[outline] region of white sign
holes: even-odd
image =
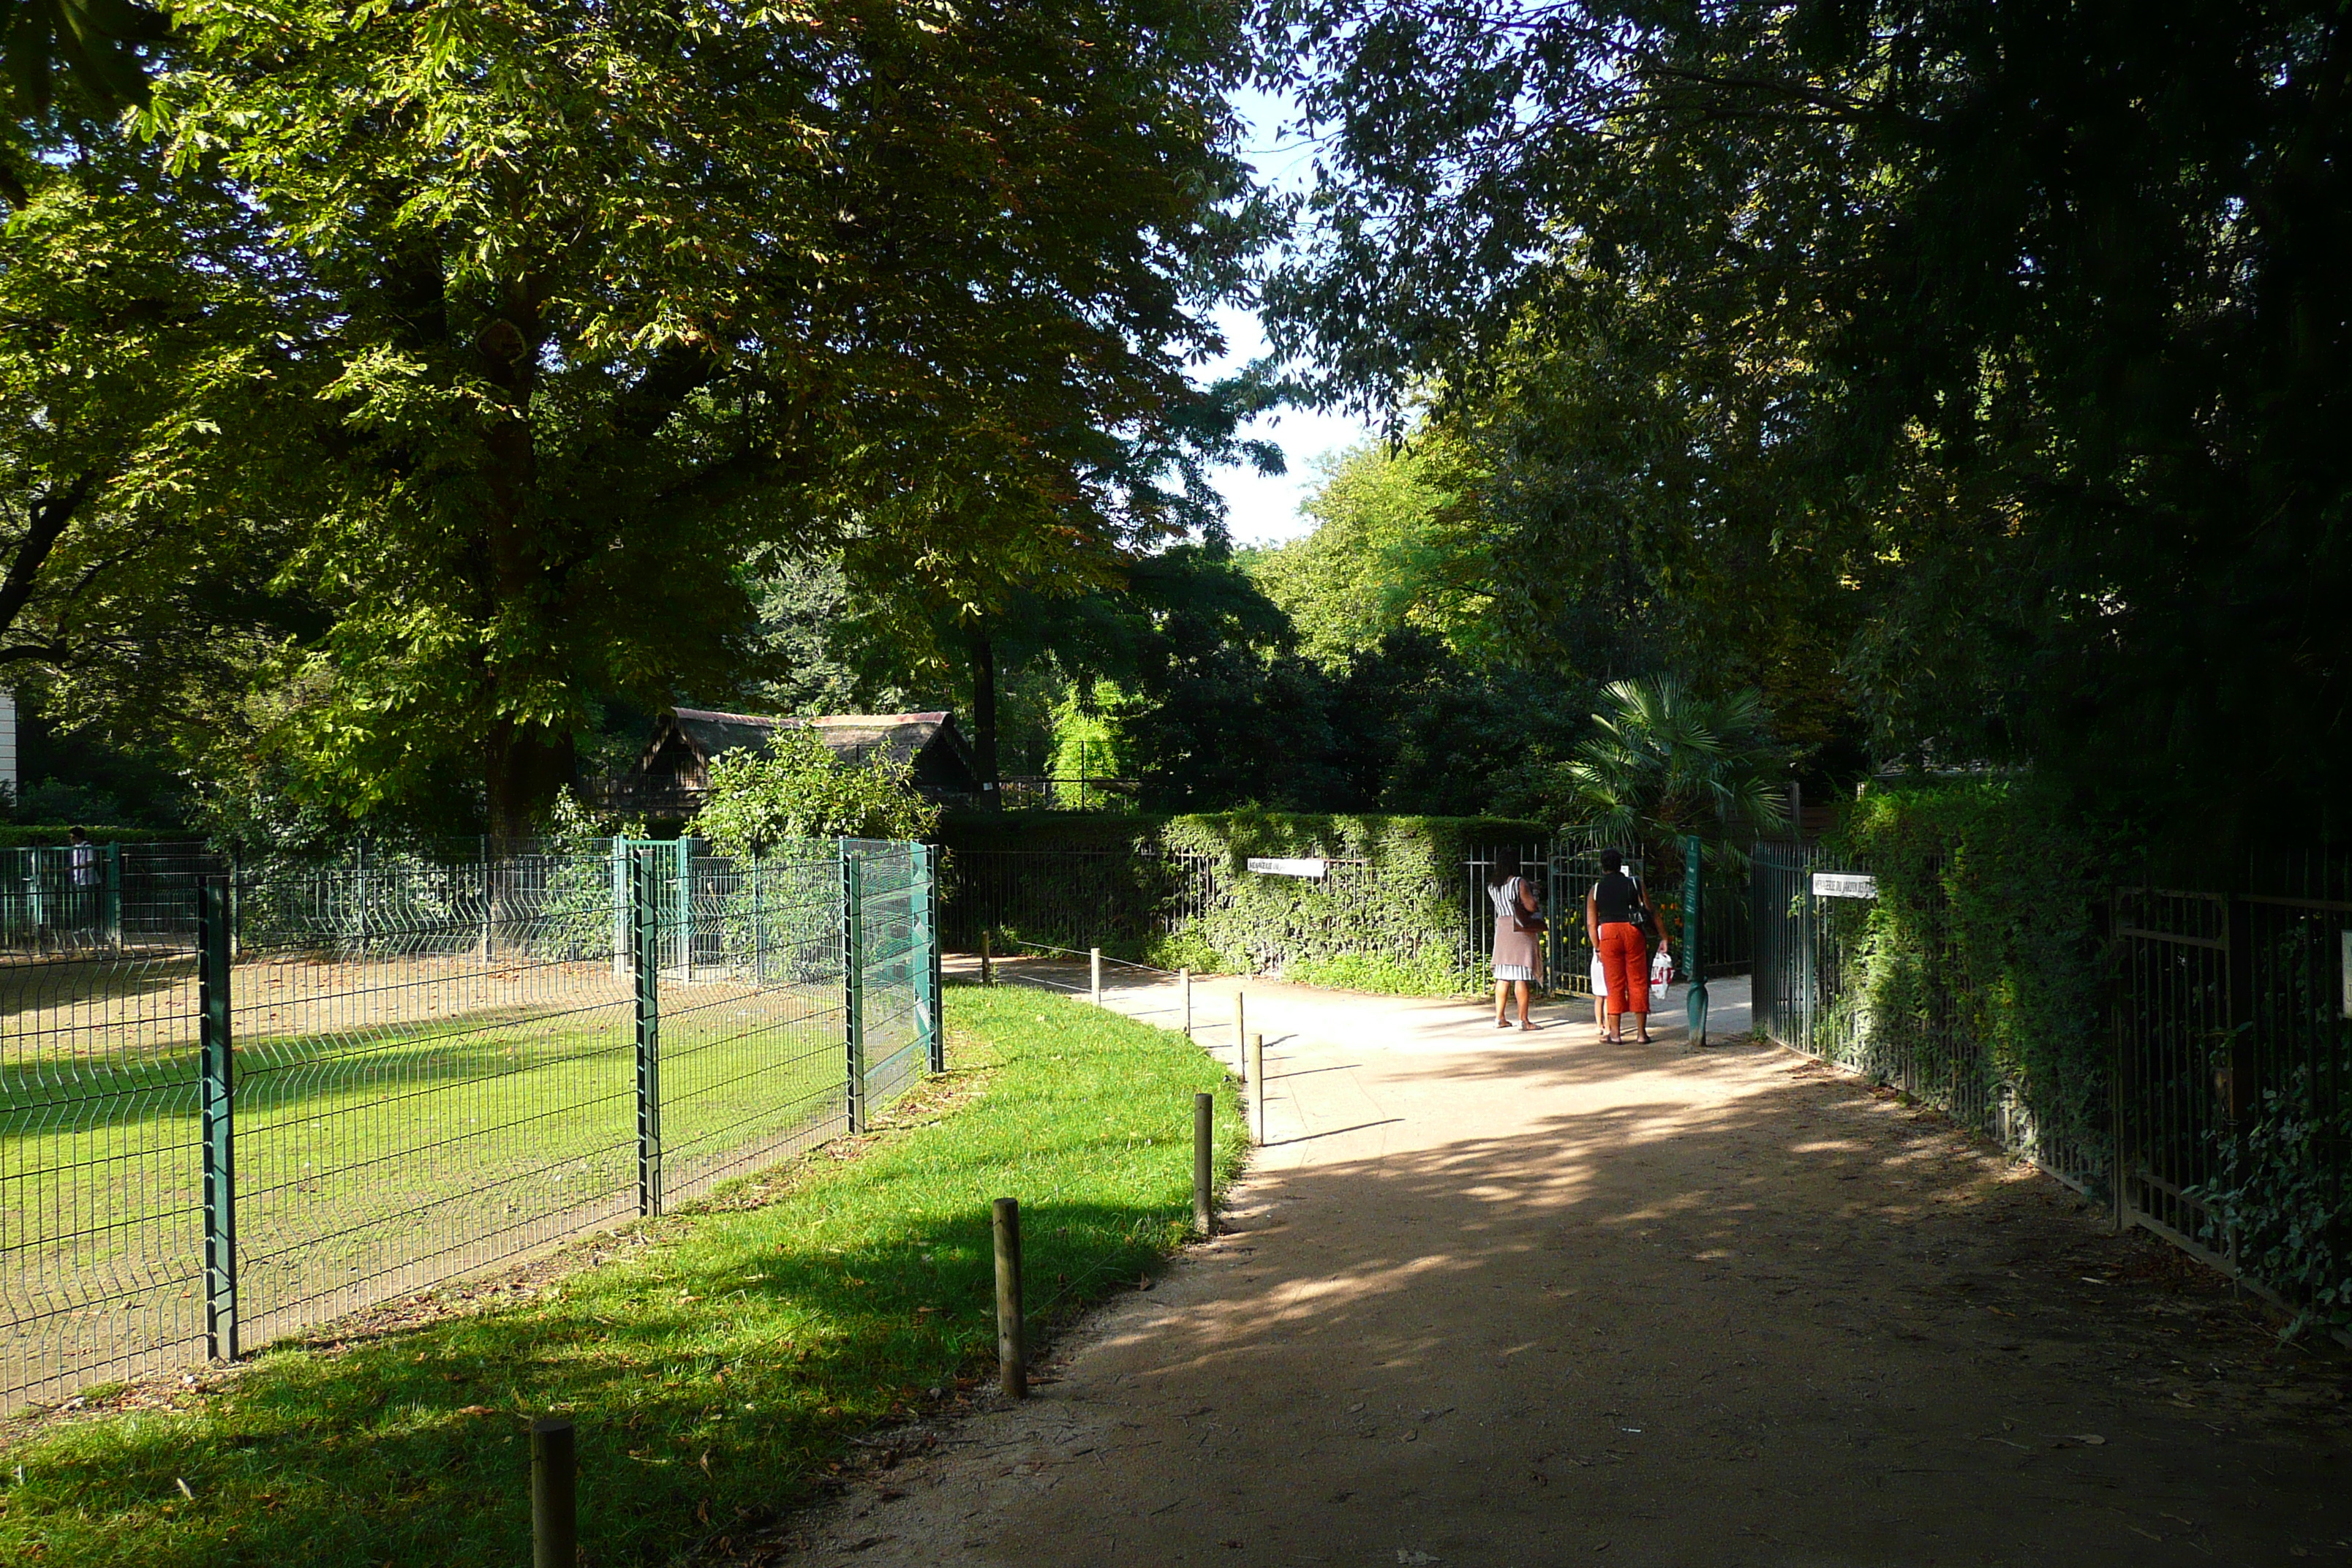
[[[1328,861],[1322,858],[1247,858],[1246,866],[1250,871],[1263,874],[1320,879],[1327,876]]]
[[[1863,874],[1815,872],[1811,879],[1811,889],[1815,897],[1868,900],[1875,900],[1877,893],[1874,875]]]

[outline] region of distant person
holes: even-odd
[[[1540,937],[1546,926],[1536,897],[1522,876],[1519,858],[1516,851],[1499,851],[1487,880],[1487,892],[1496,914],[1492,970],[1496,984],[1496,1026],[1508,1028],[1507,1000],[1511,988],[1516,984],[1519,1027],[1524,1031],[1535,1028],[1528,1017],[1530,987],[1541,975]]]
[[[1651,1042],[1645,1025],[1649,1004],[1649,934],[1658,928],[1657,917],[1644,888],[1623,871],[1622,855],[1615,849],[1603,849],[1600,855],[1602,875],[1588,893],[1586,918],[1605,977],[1603,1039],[1622,1043],[1624,1015],[1633,1014],[1642,1044]]]

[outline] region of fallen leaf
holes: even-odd
[[[2070,1435],[2068,1440],[2088,1446],[2103,1446],[2106,1440],[2103,1436],[2088,1434]]]

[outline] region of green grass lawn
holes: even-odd
[[[508,1564],[528,1561],[528,1421],[539,1414],[570,1415],[581,1427],[583,1542],[595,1564],[659,1563],[795,1500],[848,1436],[993,1363],[989,1199],[1021,1198],[1032,1315],[1055,1321],[1157,1265],[1189,1225],[1192,1094],[1217,1089],[1225,1170],[1242,1157],[1241,1127],[1221,1069],[1181,1037],[1037,991],[1003,987],[947,993],[951,1068],[985,1078],[980,1097],[950,1113],[885,1135],[853,1162],[814,1156],[767,1202],[660,1221],[658,1244],[626,1262],[580,1274],[529,1303],[325,1353],[268,1354],[231,1384],[180,1412],[105,1415],[25,1439],[0,1454],[0,1563],[87,1565]]]

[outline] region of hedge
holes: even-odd
[[[1864,1034],[1914,1033],[1913,1048],[1968,1070],[1978,1066],[2011,1096],[2012,1138],[2025,1152],[2068,1155],[2060,1164],[2105,1163],[2109,1046],[2104,1018],[2099,908],[2109,882],[2103,847],[2032,786],[2012,780],[1874,787],[1853,805],[1824,847],[1877,878],[1877,900],[1855,909],[1863,929],[1851,946],[1845,1000]],[[1888,1041],[1856,1040],[1864,1052]]]
[[[1248,808],[1222,814],[1163,816],[1062,814],[950,818],[940,829],[949,850],[1130,849],[1209,858],[1216,889],[1205,915],[1143,943],[1137,956],[1163,967],[1266,975],[1289,981],[1399,994],[1456,995],[1478,989],[1484,975],[1468,947],[1467,861],[1484,846],[1540,842],[1550,836],[1541,825],[1515,819],[1288,813]],[[1252,857],[1324,858],[1334,863],[1321,879],[1263,875],[1245,868]]]
[[[70,825],[0,825],[0,848],[49,847],[66,846],[69,841]],[[85,829],[91,842],[133,844],[190,841],[192,835],[143,828],[88,825]]]

